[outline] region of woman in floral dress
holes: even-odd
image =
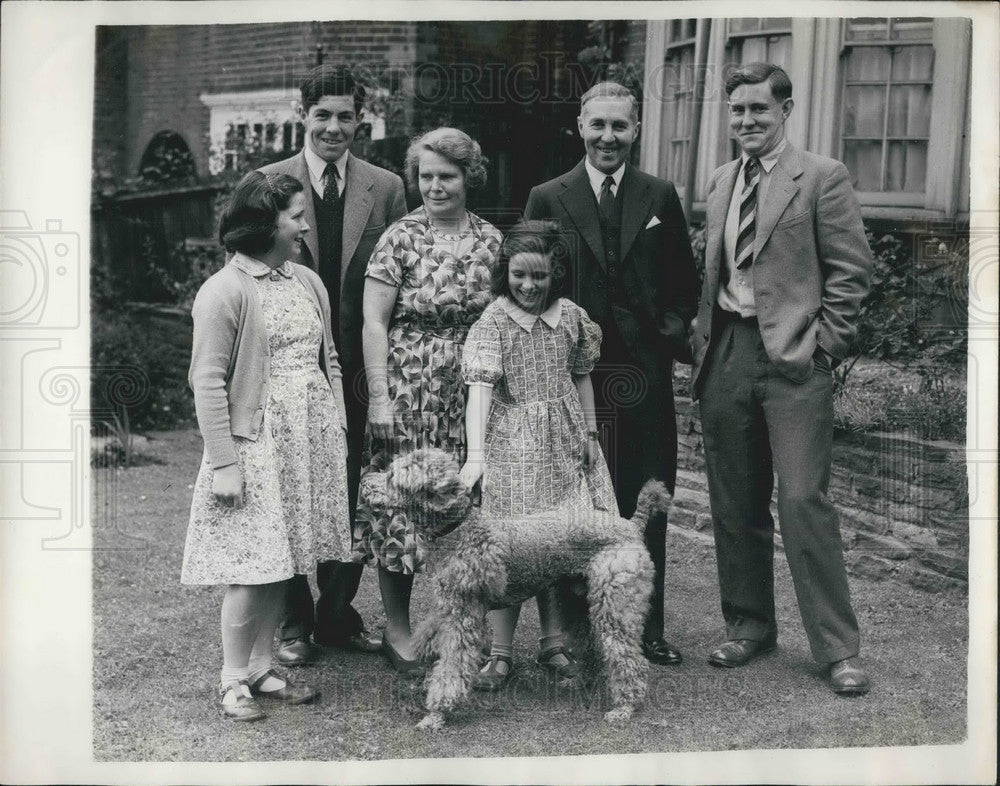
[[[181,578],[184,584],[226,584],[222,608],[223,665],[218,693],[222,715],[242,722],[265,717],[256,697],[296,704],[312,700],[318,693],[306,684],[294,683],[271,668],[272,640],[282,612],[286,579],[314,570],[317,560],[348,559],[345,417],[341,373],[332,339],[328,295],[316,273],[289,261],[308,226],[304,220],[305,198],[301,184],[291,176],[250,173],[239,182],[220,220],[220,238],[233,258],[200,288],[193,307],[194,331],[190,381],[206,451],[194,489]]]
[[[491,277],[501,239],[498,229],[466,210],[467,192],[485,183],[485,161],[477,143],[458,129],[440,128],[419,137],[407,151],[406,168],[409,184],[418,188],[424,205],[390,226],[380,240],[369,263],[364,296],[364,352],[369,393],[368,436],[373,469],[383,468],[394,457],[420,447],[438,447],[454,455],[460,465],[464,460],[464,418],[465,388],[461,374],[461,349],[468,330],[491,300]],[[392,664],[403,673],[419,672],[423,666],[412,656],[409,604],[413,574],[423,570],[427,550],[402,510],[379,516],[373,514],[361,487],[355,531],[355,558],[378,565],[379,584],[387,619],[383,647]]]

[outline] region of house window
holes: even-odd
[[[843,51],[844,67],[840,157],[853,176],[855,189],[860,192],[889,193],[923,193],[926,187],[934,57],[932,42],[933,22],[930,18],[859,18],[847,20],[844,29]]]
[[[666,143],[666,157],[661,174],[668,180],[682,180],[686,169],[691,142],[693,95],[695,83],[695,40],[697,19],[675,19],[668,22],[666,51],[664,65],[662,130]]]
[[[781,18],[739,18],[726,20],[726,42],[728,53],[728,62],[735,65],[742,65],[753,62],[767,62],[783,67],[786,71],[790,68],[791,56],[791,17]]]
[[[202,94],[199,99],[210,109],[209,133],[210,139],[210,169],[215,175],[224,170],[235,170],[266,162],[271,159],[283,158],[301,150],[304,140],[304,128],[295,111],[296,98],[285,89],[221,94]]]

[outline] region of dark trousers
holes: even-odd
[[[277,632],[278,639],[288,640],[312,634],[318,642],[337,642],[363,630],[364,624],[360,614],[351,605],[360,584],[363,568],[361,563],[333,561],[317,563],[316,576],[319,595],[314,607],[307,576],[299,574],[290,579],[288,585],[285,616]],[[347,476],[350,522],[345,525],[353,528],[362,460],[366,407],[358,392],[364,390],[363,369],[348,369],[345,365],[343,382],[348,425],[347,442]]]
[[[603,335],[600,361],[591,374],[594,390],[600,439],[612,479],[620,514],[629,519],[634,514],[639,493],[646,481],[652,478],[663,481],[673,493],[676,468],[676,425],[673,405],[670,370],[653,357],[638,357],[627,348],[615,323],[601,324]],[[665,513],[650,517],[645,534],[645,543],[654,567],[653,590],[644,629],[644,641],[652,641],[662,638],[664,633],[664,596],[666,535],[668,518]]]
[[[717,312],[715,336],[709,350],[700,405],[723,615],[728,638],[766,641],[777,637],[773,588],[773,520],[770,507],[775,470],[778,477],[778,509],[782,538],[804,626],[814,659],[824,664],[858,654],[859,628],[851,604],[837,513],[827,496],[832,456],[832,376],[825,362],[817,360],[811,376],[800,385],[783,376],[768,359],[756,320],[738,320]]]

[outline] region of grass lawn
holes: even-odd
[[[930,595],[896,583],[852,578],[852,592],[863,635],[862,653],[873,683],[872,693],[859,700],[834,697],[809,655],[784,558],[776,560],[779,650],[742,670],[717,670],[704,657],[723,637],[713,546],[703,535],[673,530],[668,533],[667,632],[686,658],[680,667],[652,667],[648,699],[629,724],[615,728],[602,721],[602,697],[583,690],[556,687],[533,662],[539,625],[533,603],[526,604],[515,642],[516,674],[508,690],[494,696],[476,695],[443,732],[428,735],[412,728],[421,715],[421,683],[400,679],[381,656],[329,652],[320,663],[297,671],[324,692],[321,701],[313,706],[272,709],[267,720],[253,724],[228,723],[216,713],[215,692],[221,660],[219,629],[220,588],[187,588],[178,583],[190,497],[203,446],[196,429],[155,433],[149,446],[160,462],[124,469],[94,469],[94,754],[97,761],[187,761],[348,760],[695,751],[850,746],[899,746],[958,743],[966,736],[967,601],[963,594]],[[371,628],[379,629],[384,621],[373,571],[367,569],[356,604]],[[420,620],[427,609],[429,581],[419,576],[414,588],[413,619]]]

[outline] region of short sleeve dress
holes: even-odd
[[[579,306],[567,299],[559,299],[540,315],[529,314],[504,295],[491,304],[470,332],[463,351],[463,374],[466,384],[485,384],[493,387],[492,402],[485,433],[485,470],[482,485],[483,511],[499,518],[533,513],[567,505],[587,509],[618,510],[610,475],[602,454],[587,472],[583,465],[588,430],[572,374],[589,374],[600,355],[601,330]]]
[[[238,254],[231,262],[253,278],[261,306],[270,357],[268,396],[259,439],[234,438],[237,462],[244,479],[244,507],[234,508],[220,504],[212,493],[213,471],[206,452],[194,488],[181,575],[184,584],[265,584],[312,572],[318,561],[349,559],[346,445],[342,416],[330,384],[319,364],[323,325],[314,299],[292,273],[289,262],[274,272],[260,261]]]
[[[494,226],[470,213],[468,231],[462,235],[443,234],[433,227],[422,206],[390,226],[380,239],[367,268],[367,276],[399,288],[388,332],[387,386],[394,413],[394,433],[387,443],[366,434],[367,472],[384,469],[394,457],[422,447],[438,447],[453,455],[461,465],[465,457],[465,389],[461,373],[461,349],[469,329],[492,299],[491,279],[502,237]],[[427,548],[403,511],[391,511],[386,515],[374,512],[361,482],[354,534],[354,560],[372,564],[376,562],[392,572],[414,573],[423,571]]]

